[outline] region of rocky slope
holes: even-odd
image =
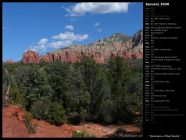
[[[88,45],[74,45],[64,48],[61,49],[51,53],[47,53],[46,55],[40,56],[35,52],[31,50],[29,50],[23,54],[22,62],[25,64],[28,63],[39,63],[43,61],[46,62],[52,62],[58,60],[62,61],[63,62],[72,62],[72,63],[80,61],[81,57],[83,56],[87,56],[91,57],[98,63],[106,63],[109,57],[121,56],[125,59],[143,59],[143,32],[144,31],[140,30],[131,37],[124,35],[120,33],[113,34],[111,37],[107,38],[101,39],[95,42]]]
[[[72,137],[72,133],[74,130],[78,130],[82,131],[83,130],[93,135],[97,138],[103,138],[114,133],[121,125],[103,125],[92,123],[87,123],[75,125],[69,124],[65,124],[58,126],[52,125],[47,122],[40,120],[33,119],[32,122],[36,127],[35,128],[36,133],[32,134],[28,133],[28,130],[25,124],[23,116],[23,111],[20,106],[16,105],[10,105],[7,107],[3,107],[2,112],[2,137],[5,138],[51,138],[70,138]],[[123,126],[123,129],[129,134],[136,134],[138,135],[141,131],[141,129],[133,124],[127,124]]]

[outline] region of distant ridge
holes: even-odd
[[[143,30],[139,30],[139,31],[135,33],[132,37],[130,37],[121,33],[117,33],[107,38],[101,39],[87,45],[73,45],[60,49],[57,50],[51,53],[48,53],[44,55],[40,56],[35,52],[31,50],[26,51],[23,55],[22,59],[22,63],[26,64],[29,63],[39,63],[43,61],[48,63],[53,62],[59,60],[63,62],[70,62],[74,63],[80,61],[81,57],[83,56],[87,56],[91,57],[98,63],[106,63],[109,57],[113,57],[118,56],[122,57],[125,59],[143,59]]]

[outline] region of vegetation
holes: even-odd
[[[19,63],[9,64],[3,64],[3,96],[4,96],[10,84],[9,98],[10,102],[22,105],[26,110],[32,114],[34,118],[45,120],[53,124],[59,125],[65,123],[63,122],[79,123],[87,121],[103,123],[117,123],[119,124],[131,122],[135,121],[135,112],[142,112],[143,72],[142,65],[142,61],[136,60],[123,60],[121,57],[111,58],[107,64],[97,64],[93,59],[84,57],[79,63],[61,63],[60,61],[51,63],[31,64],[23,64]]]
[[[72,132],[72,137],[75,138],[95,138],[95,136],[90,134],[85,131],[82,131],[76,130]]]
[[[23,117],[24,119],[24,121],[28,130],[28,133],[35,133],[36,131],[35,127],[37,126],[35,125],[33,125],[32,122],[32,118],[33,118],[32,114],[31,114],[28,112],[24,111]]]

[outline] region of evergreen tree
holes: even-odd
[[[108,72],[108,77],[110,82],[111,88],[111,97],[113,101],[113,106],[114,106],[112,111],[113,117],[112,115],[112,120],[119,123],[120,122],[127,122],[132,120],[132,111],[131,113],[128,109],[128,105],[130,104],[131,100],[129,100],[130,93],[129,93],[127,89],[126,84],[129,79],[130,72],[130,68],[128,66],[127,62],[126,62],[120,57],[114,57],[116,58],[111,58],[108,64],[109,69]]]

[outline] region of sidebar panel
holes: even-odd
[[[167,2],[144,2],[144,137],[150,137],[148,138],[157,137],[165,137],[170,138],[177,137],[181,138],[184,134],[183,130],[184,122],[184,95],[185,91],[184,82],[185,78],[184,67],[184,56],[185,58],[184,49],[186,46],[184,46],[183,15],[183,9],[179,8],[180,7],[180,3],[172,1]]]

